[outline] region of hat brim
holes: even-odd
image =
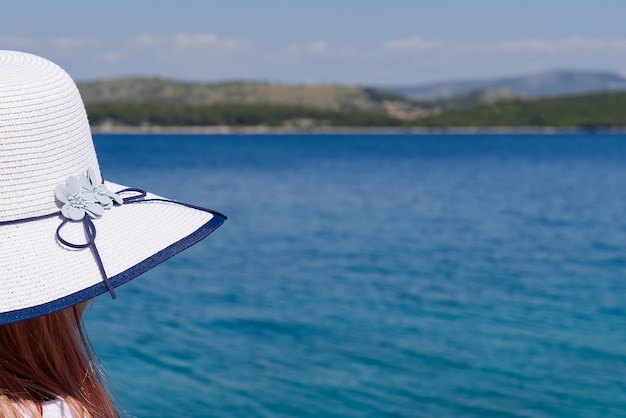
[[[91,248],[76,249],[65,246],[56,239],[56,232],[63,219],[61,215],[27,222],[0,226],[0,235],[5,259],[0,259],[0,324],[10,323],[54,312],[87,300],[108,291],[93,252]],[[172,201],[152,200],[162,198],[148,192],[145,201],[115,206],[105,211],[104,216],[93,220],[96,232],[95,244],[110,284],[115,288],[129,281],[208,236],[225,221],[226,217],[218,212]],[[82,222],[68,222],[59,230],[60,234],[66,241],[77,244],[85,243],[87,239]],[[119,184],[104,182],[108,189],[115,192],[127,188]]]

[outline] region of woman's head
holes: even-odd
[[[115,288],[129,281],[204,238],[224,222],[225,216],[214,211],[153,195],[133,185],[128,187],[104,179],[93,142],[88,119],[78,88],[69,75],[57,65],[43,58],[23,52],[0,50],[0,324],[21,321],[66,308],[105,293],[115,297]]]
[[[117,413],[99,374],[90,345],[82,327],[81,318],[85,305],[81,304],[57,312],[23,321],[0,326],[0,416],[5,417],[16,413],[19,408],[27,408],[33,415],[41,403],[53,399],[63,399],[71,406],[77,416],[116,417]]]
[[[101,417],[114,416],[115,412],[96,369],[91,349],[81,326],[81,303],[105,292],[115,298],[115,289],[206,237],[224,222],[225,216],[217,212],[157,196],[135,187],[126,187],[103,178],[96,154],[84,105],[75,83],[65,71],[46,59],[22,52],[0,50],[0,417],[11,416],[19,406],[33,410],[44,401],[54,398],[65,399],[75,410]]]

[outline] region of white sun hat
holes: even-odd
[[[0,50],[0,325],[47,314],[71,306],[107,292],[115,297],[114,288],[134,278],[207,236],[224,222],[226,217],[218,212],[192,205],[173,201],[145,192],[134,185],[130,188],[102,179],[84,106],[77,88],[67,73],[50,61],[27,53]]]

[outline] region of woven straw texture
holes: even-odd
[[[0,51],[0,222],[50,213],[58,209],[54,197],[54,187],[72,175],[81,174],[87,166],[98,170],[97,160],[83,103],[72,79],[60,68],[51,62],[32,55],[9,51]]]

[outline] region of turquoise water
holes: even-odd
[[[130,414],[141,417],[597,417],[626,415],[626,135],[611,134],[560,134],[556,135],[471,135],[95,136],[96,147],[105,176],[111,180],[224,212],[230,219],[208,239],[119,289],[117,301],[101,295],[87,315],[87,326],[119,400]]]

